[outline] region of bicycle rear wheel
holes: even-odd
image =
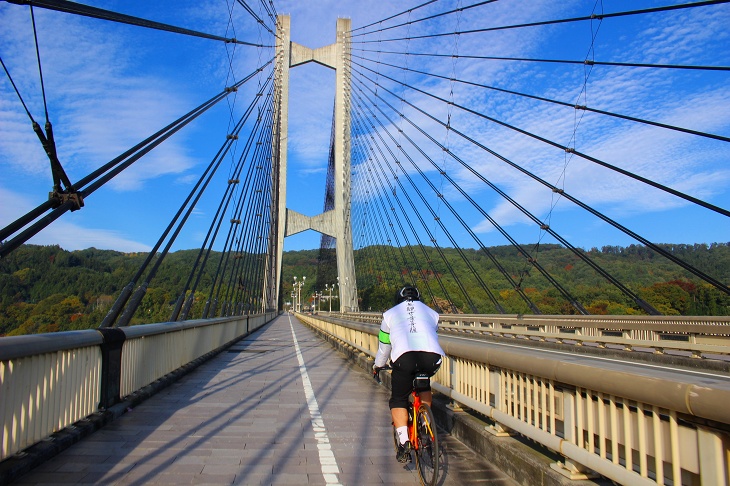
[[[416,429],[418,444],[416,450],[416,460],[421,482],[424,486],[432,486],[436,484],[439,470],[439,446],[435,420],[430,407],[426,404],[421,404],[418,410],[416,418]]]

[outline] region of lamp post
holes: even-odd
[[[341,278],[337,277],[337,286],[338,290],[337,297],[335,298],[339,298],[340,288],[340,279]],[[342,313],[342,303],[340,300],[339,308],[339,312]]]
[[[303,311],[302,310],[301,301],[301,288],[303,287],[304,283],[306,280],[306,276],[303,276],[302,279],[299,284],[298,298],[299,312]]]
[[[293,291],[293,297],[294,301],[293,310],[296,314],[298,308],[297,293],[297,278],[298,277],[294,276]]]
[[[329,312],[331,315],[332,309],[332,290],[334,286],[334,284],[326,284],[326,288],[328,289],[329,293],[329,299],[328,297],[329,305]]]
[[[298,277],[294,276],[294,288],[296,289],[297,295],[296,303],[295,308],[295,312],[301,312],[301,289],[306,279],[306,276],[303,276],[301,280],[297,282],[297,278]]]

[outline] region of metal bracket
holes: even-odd
[[[84,202],[82,197],[79,193],[74,191],[69,193],[65,192],[59,192],[55,191],[49,193],[49,200],[56,202],[53,207],[57,207],[70,201],[73,204],[70,210],[75,211],[80,209],[84,206]]]
[[[562,475],[572,480],[586,480],[598,478],[600,476],[593,471],[585,467],[570,460],[566,459],[565,462],[550,463],[550,467]]]
[[[485,426],[485,430],[489,433],[497,437],[507,437],[515,435],[513,431],[499,422],[495,422],[495,424],[491,425]]]

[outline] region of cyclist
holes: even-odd
[[[407,429],[408,414],[407,410],[409,395],[413,389],[416,373],[425,373],[431,376],[436,373],[442,362],[443,351],[438,342],[437,332],[439,314],[420,301],[420,293],[417,288],[407,284],[396,293],[396,305],[384,313],[379,335],[379,346],[373,367],[375,375],[391,358],[392,366],[391,385],[392,391],[389,403],[393,424],[396,429],[399,441],[396,459],[402,463],[408,462],[410,458],[411,444],[408,438]],[[418,390],[421,400],[430,406],[432,402],[431,389]]]

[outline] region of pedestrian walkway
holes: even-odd
[[[403,465],[395,461],[387,399],[390,393],[360,369],[353,366],[341,355],[293,316],[283,315],[106,426],[19,479],[13,484],[177,484],[226,484],[259,485],[299,484],[323,485],[420,484],[414,464]],[[446,457],[439,485],[488,484],[513,485],[512,481],[477,457],[454,439],[442,432]]]

